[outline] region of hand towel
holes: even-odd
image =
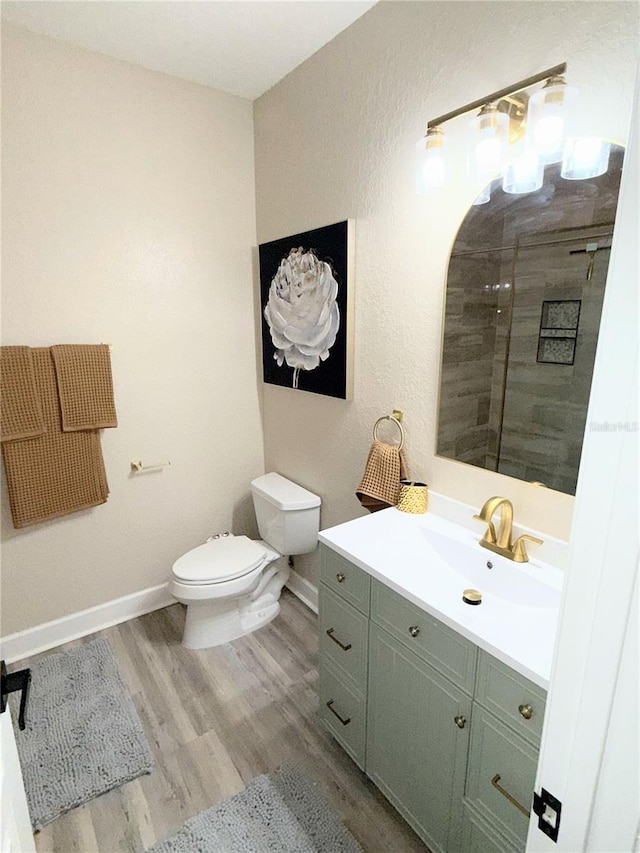
[[[50,348],[36,348],[31,350],[36,388],[41,403],[46,432],[40,436],[20,441],[3,442],[2,447],[10,504],[14,527],[21,528],[104,503],[108,495],[108,488],[98,432],[89,430],[64,433],[61,428],[57,381]]]
[[[356,491],[356,495],[364,507],[373,512],[397,505],[400,488],[400,480],[407,478],[406,466],[402,450],[396,445],[391,445],[375,439],[370,449],[363,477]]]
[[[2,397],[0,427],[0,441],[16,441],[41,435],[46,432],[39,398],[36,387],[31,348],[24,346],[2,346],[0,350],[0,388]]]
[[[56,373],[62,419],[62,428],[65,432],[117,427],[117,418],[114,399],[109,347],[102,345],[60,345],[51,347],[51,351]]]

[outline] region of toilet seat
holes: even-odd
[[[267,556],[267,550],[263,545],[244,536],[229,536],[211,540],[191,550],[179,558],[174,564],[172,570],[174,579],[185,585],[214,585],[240,578],[261,567]]]

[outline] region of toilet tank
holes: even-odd
[[[308,553],[314,550],[317,544],[317,536],[319,529],[319,518],[321,498],[277,473],[269,473],[252,480],[251,487],[256,517],[260,534],[265,541],[281,554],[286,556]]]

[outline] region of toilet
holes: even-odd
[[[176,599],[187,606],[186,620],[182,642],[187,648],[198,649],[216,646],[245,635],[265,625],[277,616],[280,610],[279,598],[283,587],[289,577],[288,557],[311,552],[316,548],[321,500],[318,496],[276,473],[268,473],[251,481],[252,497],[261,540],[252,540],[243,535],[216,534],[205,543],[187,552],[173,564],[169,590]]]

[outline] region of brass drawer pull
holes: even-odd
[[[346,580],[346,575],[343,573],[337,573],[336,576],[338,583],[342,583]]]
[[[334,710],[333,706],[334,700],[329,700],[326,704],[331,713],[335,715],[341,723],[344,726],[348,725],[351,721],[350,717],[345,720]]]
[[[533,707],[529,704],[522,704],[518,706],[518,710],[521,716],[526,720],[530,720],[533,714]]]
[[[347,651],[352,648],[352,644],[350,643],[346,645],[342,644],[334,635],[333,637],[334,628],[331,628],[326,631],[327,636],[332,640],[338,645],[339,645],[342,650]]]
[[[454,721],[459,728],[464,728],[466,723],[466,718],[462,715],[458,715],[454,717]]]
[[[408,630],[410,634],[413,638],[417,637],[420,632],[420,628],[417,626],[410,626]]]
[[[491,783],[503,796],[523,813],[526,817],[530,817],[530,811],[528,810],[507,791],[503,787],[498,784],[501,778],[500,774],[497,774],[492,778]]]

